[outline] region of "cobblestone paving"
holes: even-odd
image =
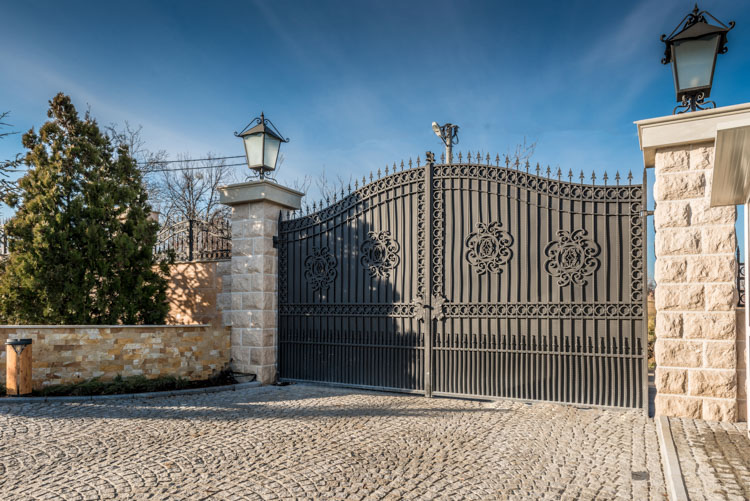
[[[148,400],[86,403],[0,405],[0,499],[194,499],[433,499],[666,499],[654,424],[640,412],[591,410],[543,403],[489,402],[419,397],[301,385]]]
[[[688,419],[670,418],[670,427],[677,452],[687,491],[691,501],[714,500],[750,500],[750,440],[747,436],[747,423],[731,423],[711,422]]]

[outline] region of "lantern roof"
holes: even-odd
[[[284,143],[289,142],[289,138],[284,138],[272,122],[264,117],[264,113],[262,112],[260,117],[253,119],[240,133],[234,132],[235,136],[242,137],[259,133],[264,133]]]
[[[671,50],[672,42],[698,38],[717,33],[721,35],[718,48],[718,53],[722,54],[727,52],[726,44],[727,40],[727,32],[734,28],[735,22],[731,21],[726,25],[713,16],[707,10],[700,11],[696,3],[694,9],[684,17],[670,35],[663,34],[660,40],[666,44],[665,53],[662,63],[667,64],[671,62],[672,57]],[[720,26],[713,25],[708,23],[706,16],[718,23]]]

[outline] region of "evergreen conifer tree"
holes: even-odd
[[[159,224],[149,219],[150,209],[140,173],[126,146],[113,146],[88,113],[81,120],[69,98],[61,93],[50,100],[49,119],[36,134],[33,129],[23,136],[23,145],[28,151],[24,160],[30,171],[19,180],[20,193],[6,196],[6,203],[18,210],[6,227],[10,241],[10,257],[4,264],[0,279],[0,319],[5,323],[32,324],[162,324],[168,309],[166,298],[166,263],[157,261],[153,251]]]

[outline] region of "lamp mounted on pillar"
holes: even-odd
[[[243,139],[247,162],[250,169],[258,172],[261,179],[265,178],[266,173],[275,170],[279,154],[280,144],[289,142],[288,138],[285,139],[272,122],[261,113],[261,116],[254,119],[239,133],[235,132],[235,136]]]
[[[454,144],[458,144],[458,132],[459,126],[453,124],[447,123],[441,126],[435,122],[432,123],[432,128],[434,132],[443,142],[446,148],[446,164],[452,164],[452,147]]]
[[[736,25],[732,20],[727,26],[705,10],[700,11],[696,3],[692,12],[685,16],[669,36],[663,34],[660,40],[666,44],[665,56],[662,60],[662,64],[672,63],[677,102],[681,102],[672,113],[701,110],[716,107],[715,101],[705,101],[710,95],[717,55],[726,53],[727,32]],[[719,26],[708,24],[707,17],[715,21]]]

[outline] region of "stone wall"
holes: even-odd
[[[655,249],[656,311],[656,414],[725,421],[737,421],[738,415],[738,358],[737,341],[744,335],[738,327],[736,274],[737,266],[735,255],[737,240],[735,232],[736,207],[709,207],[713,163],[713,142],[692,145],[658,149],[655,158]]]
[[[168,282],[167,299],[170,307],[166,320],[167,324],[185,325],[190,324],[201,324],[222,325],[222,318],[221,311],[229,306],[228,301],[228,294],[231,290],[231,264],[230,260],[220,261],[177,263],[170,267],[170,277]],[[220,298],[224,300],[223,304],[219,302]]]
[[[7,338],[31,338],[33,342],[32,382],[35,389],[51,384],[64,384],[77,382],[94,377],[109,379],[119,376],[143,375],[153,377],[164,375],[180,376],[194,380],[205,379],[230,364],[230,345],[229,328],[205,325],[173,326],[0,326],[0,382],[4,387],[6,372],[6,353],[4,343]]]

